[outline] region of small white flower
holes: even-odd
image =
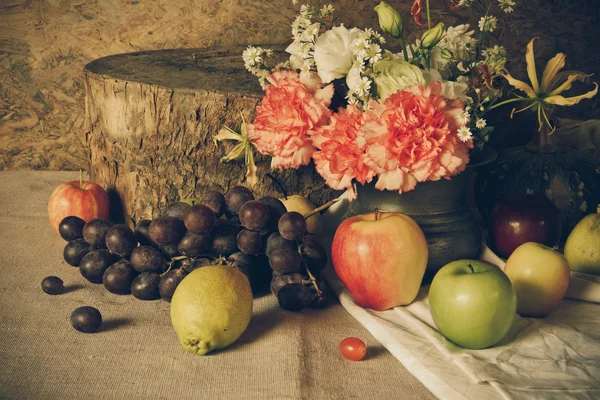
[[[362,97],[368,95],[368,94],[370,90],[372,81],[367,77],[362,77],[362,78],[359,84],[355,89],[355,93]]]
[[[468,112],[467,111],[463,111],[457,118],[457,121],[462,125],[466,125],[469,121],[470,120],[470,116]]]
[[[326,17],[332,14],[333,14],[334,10],[333,6],[330,4],[326,6],[324,6],[321,8],[320,13],[321,17]]]
[[[292,0],[293,5],[296,5],[298,0]]]
[[[302,32],[301,39],[304,41],[315,41],[315,39],[319,32],[321,24],[319,23],[315,23],[310,25],[309,25],[303,33]]]
[[[480,106],[479,109],[482,113],[485,109],[485,107],[484,106]]]
[[[463,75],[456,77],[456,81],[459,83],[465,83],[465,84],[469,83],[469,78],[467,76]]]
[[[469,128],[465,126],[463,126],[458,129],[457,134],[458,138],[463,142],[466,142],[472,139],[473,135]]]
[[[478,25],[481,31],[486,32],[492,32],[496,29],[497,25],[497,18],[493,16],[488,15],[488,16],[481,17],[480,21],[479,21]]]
[[[509,13],[514,11],[513,6],[517,5],[516,4],[513,0],[498,0],[500,4],[500,8],[506,13]]]
[[[306,18],[310,18],[313,15],[314,11],[313,7],[310,5],[302,5],[300,9],[300,15]]]
[[[472,108],[470,107],[472,106],[466,106],[465,108],[465,112],[470,112]]]
[[[483,129],[486,125],[486,120],[484,119],[477,119],[475,125],[477,129]]]
[[[367,59],[368,57],[370,63],[373,64],[381,59],[381,48],[380,46],[376,44],[372,44],[368,50],[367,53]]]

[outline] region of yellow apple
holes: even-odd
[[[311,201],[304,197],[299,195],[293,195],[286,198],[280,199],[285,206],[288,212],[293,211],[297,212],[303,215],[307,214],[317,208]],[[313,234],[318,234],[322,233],[323,227],[322,216],[318,213],[307,219],[307,227],[308,233]]]
[[[542,244],[531,242],[527,242],[518,247],[507,260],[504,271],[511,281],[517,296],[517,312],[524,317],[544,317],[557,308],[565,294],[570,280],[570,268],[567,259],[559,252]]]

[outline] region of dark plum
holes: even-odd
[[[113,225],[106,233],[105,238],[106,246],[109,251],[122,257],[128,256],[137,247],[138,243],[134,233],[127,225]]]
[[[204,205],[210,208],[214,213],[218,219],[223,213],[225,209],[225,199],[224,195],[220,192],[215,190],[204,192],[200,198],[199,203]]]
[[[96,284],[101,284],[103,279],[103,275],[110,265],[115,261],[115,257],[106,250],[101,249],[91,251],[84,256],[80,263],[79,268],[81,275],[89,281]]]
[[[279,249],[272,251],[272,252],[269,258],[269,264],[274,271],[283,274],[288,273],[292,273],[301,271],[302,261],[302,257],[298,251],[294,249]]]
[[[130,259],[131,264],[134,269],[139,272],[163,272],[166,261],[161,251],[151,246],[143,245],[133,250]]]
[[[288,240],[281,236],[279,232],[273,232],[268,236],[266,243],[266,247],[265,254],[269,257],[273,250],[280,249],[295,249],[295,242]]]
[[[285,239],[292,240],[299,240],[303,238],[307,233],[307,226],[306,221],[300,213],[292,211],[293,212],[288,212],[282,215],[278,223],[278,228],[279,232]]]
[[[67,241],[69,241],[83,237],[83,228],[85,225],[85,221],[77,216],[67,216],[60,222],[59,227],[59,233],[61,237]]]
[[[53,295],[61,294],[64,290],[63,281],[59,277],[53,276],[48,276],[42,280],[41,285],[42,289],[46,294]]]
[[[159,285],[161,278],[158,273],[150,272],[143,272],[134,279],[131,286],[131,292],[136,299],[145,300],[155,300],[160,298]]]
[[[80,332],[87,333],[92,333],[97,332],[100,327],[102,323],[102,317],[100,313],[96,308],[89,306],[83,306],[76,309],[71,313],[70,320],[71,324],[73,328]]]
[[[244,203],[249,201],[254,200],[254,196],[251,191],[247,188],[242,186],[235,186],[228,191],[225,196],[225,202],[227,209],[235,215],[239,214],[240,209]]]
[[[184,234],[185,232],[185,227],[183,221],[177,218],[163,216],[155,219],[150,223],[149,230],[149,234],[152,241],[160,246],[177,243]]]
[[[166,272],[161,278],[159,284],[159,293],[161,298],[167,302],[171,302],[172,297],[176,289],[179,284],[185,277],[187,275],[185,271],[181,269],[176,269]]]
[[[211,238],[209,234],[197,234],[188,232],[184,236],[179,242],[178,247],[178,251],[183,255],[190,257],[197,257],[203,254],[207,253],[210,248],[211,244]]]
[[[242,205],[239,211],[239,218],[241,223],[247,228],[251,230],[260,231],[265,229],[268,227],[270,220],[270,214],[268,205],[262,202],[254,200],[250,200]]]
[[[103,274],[103,283],[105,288],[111,293],[120,295],[129,294],[131,285],[138,273],[127,259],[122,259],[111,265]]]
[[[105,247],[105,236],[107,231],[114,225],[111,221],[104,219],[98,218],[94,218],[89,221],[84,225],[83,232],[83,236],[86,241],[87,242],[96,248],[101,247]]]
[[[189,204],[182,202],[177,202],[170,204],[165,211],[163,215],[163,216],[176,218],[181,219],[183,219],[183,217],[186,211],[190,208],[190,204]]]
[[[64,259],[69,265],[77,267],[79,266],[81,261],[86,254],[92,250],[92,248],[90,244],[86,242],[84,238],[80,238],[69,241],[66,245],[64,249],[63,254]]]
[[[183,219],[186,229],[190,232],[199,234],[211,232],[215,227],[217,222],[217,218],[214,212],[207,206],[200,204],[196,204],[196,205],[189,207],[185,213]]]
[[[238,234],[236,238],[236,244],[240,251],[246,254],[251,255],[257,255],[262,251],[263,247],[263,236],[259,232],[246,229],[242,229]]]
[[[152,221],[150,220],[143,220],[137,224],[135,230],[135,235],[138,242],[142,245],[148,245],[157,246],[150,237],[149,231],[149,227]]]

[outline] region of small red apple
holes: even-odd
[[[59,234],[58,228],[61,221],[68,216],[76,216],[82,219],[86,222],[94,218],[109,219],[109,198],[107,192],[99,185],[90,181],[76,180],[61,184],[54,190],[50,197],[48,204],[48,213],[51,224],[55,231]]]
[[[332,262],[335,270],[340,279],[358,305],[378,311],[409,304],[415,299],[420,287],[428,261],[428,247],[426,239],[422,231],[415,221],[406,215],[395,212],[376,212],[355,216],[344,220],[337,229],[332,244]]]
[[[513,195],[502,200],[494,209],[491,216],[491,229],[490,233],[493,246],[497,254],[506,259],[511,255],[516,248],[527,242],[535,242],[551,247],[557,245],[561,235],[561,226],[558,208],[545,196],[533,195]]]

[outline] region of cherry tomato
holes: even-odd
[[[366,354],[366,344],[361,340],[354,337],[350,337],[343,340],[340,344],[340,351],[343,357],[349,360],[356,361],[362,360]]]

